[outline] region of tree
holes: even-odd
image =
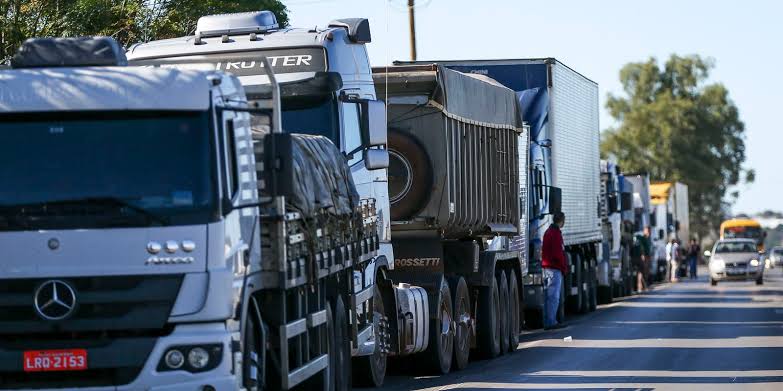
[[[270,10],[275,14],[281,27],[288,26],[287,8],[278,0],[237,0],[233,1],[217,0],[0,0],[0,64],[6,63],[24,40],[31,37],[52,36],[78,36],[101,35],[112,36],[126,46],[133,43],[188,35],[194,32],[198,18],[205,15],[222,13],[264,10]]]
[[[606,106],[618,125],[605,131],[601,154],[615,156],[622,168],[630,172],[648,172],[652,180],[683,182],[689,186],[691,228],[702,237],[715,230],[726,214],[728,207],[739,195],[735,191],[727,197],[728,190],[742,181],[749,183],[754,180],[754,171],[742,169],[746,156],[744,143],[745,129],[737,108],[731,100],[727,89],[720,83],[706,84],[710,70],[714,65],[712,61],[695,55],[681,57],[673,54],[661,68],[654,57],[645,62],[629,63],[619,73],[625,96],[617,96],[610,94]]]

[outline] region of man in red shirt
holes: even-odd
[[[557,321],[557,314],[560,302],[563,280],[568,271],[563,239],[561,230],[565,223],[565,215],[561,212],[556,212],[553,217],[553,223],[547,230],[544,235],[542,246],[542,264],[544,275],[546,292],[545,296],[544,325],[544,329],[557,329],[565,326]]]

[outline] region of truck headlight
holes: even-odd
[[[166,353],[165,358],[165,363],[169,368],[173,369],[177,369],[181,368],[184,363],[185,359],[184,355],[181,351],[176,349],[172,349]]]
[[[750,262],[750,266],[753,267],[758,267],[759,263],[759,260],[757,259],[752,259]]]
[[[191,367],[197,370],[200,370],[208,366],[210,360],[209,353],[204,349],[200,347],[197,347],[190,350],[188,354],[188,361]]]

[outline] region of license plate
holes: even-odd
[[[50,350],[28,351],[24,351],[24,372],[30,372],[70,371],[79,371],[87,369],[87,351],[84,349],[64,349],[62,350]]]

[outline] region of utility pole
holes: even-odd
[[[416,43],[415,26],[415,15],[414,17],[415,0],[408,0],[409,25],[410,36],[411,56],[411,61],[416,61],[417,57]]]

